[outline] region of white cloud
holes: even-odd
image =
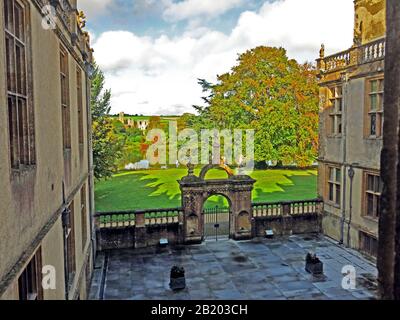
[[[289,57],[296,58],[299,62],[313,61],[317,58],[321,42],[325,44],[327,54],[347,49],[352,45],[353,15],[353,0],[282,0],[272,3],[266,2],[258,12],[249,11],[242,13],[231,33],[227,35],[223,33],[205,28],[195,22],[188,31],[177,37],[171,38],[164,35],[157,38],[147,37],[140,37],[130,32],[122,31],[107,32],[97,36],[94,46],[96,60],[106,73],[107,86],[111,87],[114,95],[112,100],[113,112],[123,112],[148,114],[193,112],[192,104],[201,104],[202,93],[196,78],[205,78],[210,81],[216,81],[216,75],[228,72],[236,62],[237,54],[260,45],[283,46],[288,50]],[[325,15],[329,7],[329,18]]]
[[[115,0],[78,0],[78,6],[79,10],[83,10],[88,19],[92,19],[97,16],[101,15],[105,13],[107,9]]]
[[[167,5],[163,15],[166,20],[171,21],[179,21],[201,16],[202,17],[215,17],[220,15],[234,8],[241,6],[244,2],[244,0],[185,0],[178,2],[171,2]]]

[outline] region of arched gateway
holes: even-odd
[[[252,230],[252,198],[251,194],[256,181],[247,175],[234,175],[232,171],[226,166],[222,165],[207,165],[201,171],[199,177],[195,176],[193,172],[193,166],[189,165],[188,175],[183,178],[179,181],[182,197],[184,243],[199,243],[203,241],[204,237],[204,221],[203,206],[205,201],[210,197],[214,195],[220,195],[224,196],[228,199],[230,206],[229,222],[230,227],[229,234],[230,238],[237,240],[251,239],[253,237]],[[206,172],[215,168],[220,168],[226,171],[228,175],[228,179],[218,180],[205,180]]]

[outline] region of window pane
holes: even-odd
[[[384,79],[380,79],[379,82],[379,91],[384,91]]]
[[[342,101],[344,101],[340,98],[338,99],[336,99],[336,110],[337,112],[341,112],[342,110]]]
[[[8,99],[8,104],[9,126],[9,134],[10,148],[11,164],[12,168],[18,168],[19,164],[18,160],[19,156],[18,155],[19,149],[17,148],[18,144],[18,140],[17,136],[18,136],[17,114],[16,101],[14,97],[9,96]]]
[[[378,90],[378,81],[376,80],[374,80],[370,82],[371,84],[371,93],[377,92]]]
[[[336,97],[338,97],[342,96],[342,87],[337,87],[336,90]]]
[[[340,184],[341,180],[341,170],[339,169],[335,169],[336,173],[336,182],[339,182]]]
[[[334,201],[334,195],[333,184],[329,183],[329,199],[330,201]]]
[[[4,3],[4,7],[5,25],[6,29],[11,33],[14,33],[14,26],[13,9],[12,0],[5,0]]]
[[[62,74],[61,76],[61,103],[64,107],[67,103],[66,98],[66,84],[65,86],[66,80],[65,78]]]
[[[37,256],[35,255],[29,263],[18,279],[19,295],[19,300],[39,300],[38,281],[38,275]]]
[[[15,68],[14,43],[14,39],[10,38],[11,37],[6,36],[6,53],[7,73],[7,87],[8,91],[15,92],[16,92],[16,79]]]
[[[338,185],[336,185],[336,204],[339,205],[340,205],[340,186]]]
[[[367,193],[367,213],[366,211],[367,216],[372,216],[370,217],[374,216],[374,204],[373,195],[369,193]]]
[[[25,42],[25,38],[24,15],[24,10],[16,1],[15,4],[14,10],[15,24],[15,36],[21,40],[23,42]]]
[[[376,111],[378,108],[378,96],[376,95],[371,95],[370,98],[370,111]]]
[[[23,125],[24,125],[23,129],[24,149],[24,162],[27,166],[31,164],[30,160],[30,156],[29,135],[29,114],[27,105],[27,101],[25,98],[21,98],[19,102],[23,111],[23,121],[24,121]]]
[[[335,133],[335,116],[330,116],[330,133],[333,134]]]
[[[367,177],[367,190],[370,191],[374,191],[375,189],[374,184],[375,186],[375,177],[372,175],[368,174]]]
[[[370,117],[370,135],[371,135],[375,136],[377,132],[376,129],[376,114],[371,114]]]
[[[34,113],[33,108],[29,106],[28,102],[27,101],[28,121],[28,129],[29,149],[29,162],[32,166],[36,163],[35,146],[35,134],[34,130],[35,126],[34,121]]]
[[[17,61],[16,65],[17,69],[17,92],[23,95],[26,95],[26,71],[25,60],[26,62],[25,55],[25,48],[19,44],[16,44],[16,57]]]
[[[380,183],[381,181],[380,176],[373,176],[374,178],[374,192],[379,193],[380,193]]]
[[[342,120],[341,116],[337,116],[337,133],[340,134],[342,133]]]
[[[331,181],[335,181],[335,180],[334,176],[335,177],[334,173],[335,175],[334,169],[335,171],[335,168],[331,168],[330,166],[329,171],[329,180]]]
[[[23,106],[21,103],[20,99],[18,99],[17,102],[17,113],[18,133],[18,147],[19,149],[20,163],[24,163],[24,155],[25,157],[24,150],[24,140],[23,138],[24,134],[23,129],[24,125],[23,112]]]
[[[18,280],[19,294],[19,300],[25,301],[26,299],[27,301],[28,293],[28,283],[27,274],[25,270],[20,276]]]
[[[332,88],[328,89],[330,90],[330,98],[334,98],[336,95],[336,88]]]
[[[379,94],[378,107],[378,111],[383,111],[383,108],[384,98],[383,94]]]

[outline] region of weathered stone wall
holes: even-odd
[[[355,44],[364,44],[374,40],[381,37],[385,36],[386,28],[385,17],[386,11],[385,0],[355,0],[355,13],[354,36],[354,40]]]
[[[118,229],[100,229],[96,231],[97,241],[97,250],[99,251],[113,249],[119,249],[130,248],[134,247],[135,233],[135,228],[122,228]]]
[[[96,233],[97,235],[97,250],[99,251],[113,249],[136,248],[150,247],[159,245],[159,240],[162,238],[168,239],[169,244],[176,244],[180,243],[181,233],[181,228],[179,224],[172,224],[167,226],[149,226],[142,228],[129,227],[127,228],[98,229]]]
[[[307,214],[308,215],[303,215],[271,217],[260,217],[255,219],[254,233],[258,237],[265,237],[265,230],[273,230],[275,235],[289,235],[296,234],[317,233],[321,232],[321,223],[322,219],[320,214],[312,214],[314,215]]]
[[[64,277],[63,234],[60,214],[63,208],[63,181],[65,184],[65,197],[68,204],[73,201],[76,275],[70,290],[70,297],[76,297],[84,282],[84,269],[87,263],[87,254],[90,250],[90,242],[89,197],[92,193],[88,157],[89,131],[90,125],[86,93],[86,83],[87,77],[82,55],[77,44],[72,44],[72,32],[81,33],[73,22],[67,31],[61,19],[56,19],[57,29],[44,30],[42,26],[41,2],[36,0],[23,0],[23,4],[27,9],[27,54],[29,82],[30,103],[33,108],[35,127],[36,165],[18,170],[12,170],[10,162],[9,123],[7,103],[6,62],[4,10],[4,1],[0,1],[0,171],[0,255],[0,299],[19,299],[18,278],[33,256],[40,249],[42,256],[42,265],[53,265],[56,269],[57,284],[55,290],[44,290],[43,299],[65,299]],[[64,164],[62,140],[60,69],[59,50],[61,44],[68,53],[71,146],[68,177],[64,176]],[[82,89],[82,112],[85,123],[83,127],[84,147],[79,144],[78,111],[78,85],[76,73],[79,68],[83,72],[80,85]],[[86,187],[86,223],[82,224],[81,190]],[[71,11],[70,21],[76,21],[75,11]],[[76,0],[70,0],[72,7],[76,6]],[[81,238],[87,236],[87,240]]]
[[[158,246],[161,238],[168,239],[169,245],[181,244],[185,242],[184,231],[183,224],[177,223],[166,225],[148,225],[144,227],[106,228],[101,228],[96,231],[97,237],[97,251],[114,249],[135,248],[141,248]],[[265,230],[273,230],[275,235],[283,235],[317,233],[322,232],[322,214],[304,214],[288,215],[272,217],[258,217],[254,219],[253,226],[253,236],[260,237],[265,236]],[[235,237],[230,237],[237,240]]]
[[[143,228],[145,231],[144,237],[136,237],[135,242],[135,248],[144,247],[156,246],[159,244],[159,240],[162,238],[168,239],[169,244],[177,244],[181,242],[180,235],[181,237],[181,226],[178,224],[173,224],[166,226],[158,226],[156,225]]]

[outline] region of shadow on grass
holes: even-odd
[[[274,184],[281,190],[277,191],[266,191],[261,188],[254,188],[253,193],[253,202],[272,202],[298,200],[313,199],[317,197],[317,176],[313,175],[307,176],[307,179],[304,179],[304,176],[299,176],[291,175],[293,176],[284,175],[286,179],[291,180],[291,185],[281,183],[277,182]]]
[[[180,194],[169,194],[168,190],[160,192],[161,187],[165,185],[156,178],[152,179],[142,179],[148,176],[145,174],[133,174],[135,175],[130,175],[115,177],[107,181],[103,181],[96,186],[95,198],[96,204],[96,211],[101,212],[130,210],[180,207]],[[148,185],[153,184],[152,187]]]
[[[130,210],[161,208],[172,208],[181,206],[181,196],[178,183],[176,181],[179,177],[175,180],[169,178],[163,182],[164,177],[153,177],[153,173],[138,173],[116,176],[109,180],[101,181],[96,184],[95,200],[96,202],[96,211],[100,212]],[[316,186],[317,176],[313,173],[297,175],[293,172],[291,175],[286,174],[278,175],[276,179],[267,174],[274,174],[273,172],[267,173],[258,183],[261,187],[256,184],[253,193],[253,202],[272,202],[279,201],[311,199],[316,198],[317,194]],[[208,208],[217,206],[222,207],[227,207],[227,202],[223,197],[213,198],[207,201],[206,207]],[[277,182],[279,181],[285,181],[285,183]]]

